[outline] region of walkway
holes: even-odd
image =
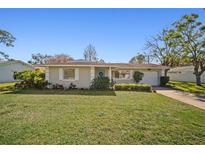
[[[155,87],[152,89],[156,90],[156,92],[160,94],[171,98],[185,103],[191,105],[192,105],[201,109],[205,110],[205,98],[198,97],[192,94],[185,92],[180,91],[178,90],[174,90],[169,88],[159,87]]]

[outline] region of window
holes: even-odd
[[[114,71],[113,73],[113,77],[116,79],[130,79],[130,71],[124,70],[120,70],[118,71]]]
[[[63,69],[63,79],[68,80],[74,80],[75,78],[75,69]]]
[[[119,78],[119,72],[118,71],[114,71],[114,76],[113,74],[114,78]]]

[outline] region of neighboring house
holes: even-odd
[[[183,67],[177,67],[169,70],[167,75],[170,77],[170,80],[178,81],[191,82],[196,82],[196,78],[194,74],[194,67],[192,66],[185,66]],[[205,74],[204,72],[201,76],[201,79],[202,83],[205,83]]]
[[[69,63],[63,64],[51,64],[37,65],[37,67],[45,67],[46,73],[46,78],[50,83],[55,84],[60,84],[66,86],[64,87],[68,87],[71,83],[75,84],[78,88],[89,88],[91,82],[95,77],[100,76],[104,76],[108,77],[113,80],[117,83],[134,83],[133,76],[133,72],[136,70],[140,71],[144,73],[144,77],[140,83],[144,83],[149,84],[156,86],[160,84],[160,77],[163,70],[168,68],[163,66],[154,64],[138,64],[116,63],[106,63],[90,62],[70,61]]]
[[[26,70],[30,70],[35,69],[30,65],[28,64],[18,60],[14,60],[12,61],[6,61],[0,62],[0,82],[14,82],[15,80],[13,78],[14,73],[17,72]]]

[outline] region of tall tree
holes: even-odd
[[[85,61],[96,61],[99,59],[97,57],[97,53],[94,46],[90,44],[89,44],[84,51],[83,56]]]
[[[13,47],[14,45],[13,44],[15,40],[16,40],[14,36],[8,32],[4,30],[1,30],[0,28],[0,44],[3,44],[7,46],[8,47]],[[5,53],[1,51],[0,52],[0,61],[5,60],[13,60],[9,58],[9,56]]]
[[[152,37],[152,39],[146,42],[146,49],[149,51],[151,60],[153,61],[160,62],[163,66],[167,66],[172,67],[177,66],[180,64],[181,56],[180,54],[181,48],[175,45],[176,39],[171,39],[169,36],[169,31],[171,30],[165,29],[162,32],[154,37]],[[167,71],[169,70],[165,70],[165,76],[167,76]]]
[[[190,14],[192,15],[186,15],[184,16],[179,20],[173,23],[174,28],[170,31],[170,38],[175,38],[179,41],[176,42],[177,46],[179,46],[183,49],[182,51],[183,55],[191,61],[194,67],[194,73],[196,77],[196,81],[197,85],[201,85],[201,76],[205,70],[205,26],[200,22],[198,20],[199,15],[195,14]]]
[[[48,64],[63,63],[69,63],[67,62],[72,61],[74,60],[71,56],[64,54],[58,54],[54,56],[51,56],[46,54],[44,55],[40,53],[36,53],[38,54],[32,54],[32,57],[30,61],[29,59],[28,63],[35,65],[36,64]]]
[[[60,54],[53,56],[48,59],[47,63],[51,64],[60,63],[67,63],[74,60],[71,56],[64,54]]]
[[[148,60],[147,55],[145,53],[141,54],[143,53],[138,53],[138,54],[130,59],[129,63],[134,64],[142,64],[149,63]]]
[[[10,56],[6,54],[5,53],[0,51],[0,61],[12,60],[8,57]]]
[[[100,63],[104,63],[106,62],[102,59],[99,59],[98,62]]]
[[[14,45],[13,44],[16,39],[12,34],[4,30],[1,30],[0,28],[0,44],[4,44],[8,47],[13,47]]]
[[[44,55],[40,53],[36,53],[38,54],[32,54],[32,57],[30,61],[29,59],[28,63],[35,65],[36,64],[46,64],[48,62],[49,58],[50,58],[52,57],[46,54]]]

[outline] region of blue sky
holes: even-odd
[[[27,61],[31,58],[31,54],[41,52],[39,53],[52,55],[64,53],[69,55],[76,59],[82,58],[84,48],[90,43],[95,46],[99,58],[103,59],[107,62],[126,62],[138,52],[142,51],[145,43],[150,37],[160,32],[164,28],[165,28],[185,14],[196,13],[200,14],[200,20],[204,22],[205,16],[205,11],[201,9],[0,9],[0,28],[11,32],[17,39],[13,48],[4,47],[4,45],[0,45],[0,51],[4,51],[13,58]]]

